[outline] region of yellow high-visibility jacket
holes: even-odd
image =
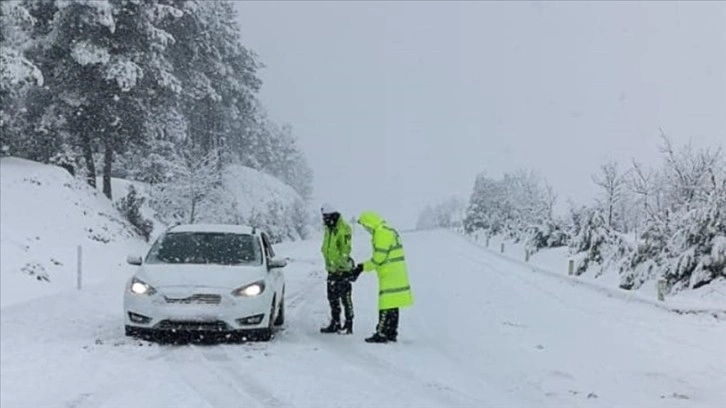
[[[413,304],[413,299],[408,277],[403,248],[398,232],[387,225],[379,215],[373,212],[363,212],[358,219],[358,223],[371,233],[371,239],[373,252],[371,258],[363,263],[364,271],[376,270],[379,284],[379,296],[378,309],[383,310],[409,306]]]
[[[340,273],[350,271],[351,267],[349,260],[351,251],[352,229],[344,219],[340,217],[335,226],[331,229],[325,226],[323,240],[321,247],[321,251],[325,260],[326,270],[330,273]]]

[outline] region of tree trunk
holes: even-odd
[[[613,219],[612,221],[613,215],[613,207],[614,205],[612,200],[611,199],[609,206],[608,221],[608,225],[611,229],[613,226]]]
[[[60,166],[69,172],[71,176],[75,176],[75,169],[73,165],[68,163],[62,163],[64,164],[60,164]]]
[[[190,223],[193,224],[194,222],[195,214],[196,200],[196,196],[195,189],[193,185],[193,183],[192,182],[190,187],[191,193],[191,200]]]
[[[112,201],[111,175],[113,158],[113,144],[108,137],[105,143],[104,161],[103,174],[103,192],[106,197]]]
[[[86,130],[82,130],[82,147],[85,163],[86,161],[87,173],[87,183],[95,189],[96,187],[96,173],[95,166],[93,158],[93,150],[91,144],[91,137]]]

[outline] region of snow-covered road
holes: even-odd
[[[324,335],[317,331],[327,318],[324,279],[317,241],[280,245],[277,251],[294,259],[285,271],[288,283],[287,324],[271,343],[207,345],[160,345],[128,339],[123,335],[122,292],[127,275],[109,276],[109,280],[78,292],[66,292],[3,308],[0,329],[0,405],[4,408],[37,407],[99,408],[120,407],[530,407],[726,407],[726,322],[707,316],[674,314],[645,304],[632,303],[536,273],[475,246],[448,231],[403,234],[415,300],[415,307],[403,310],[398,344],[365,344],[362,339],[371,333],[377,318],[375,276],[363,275],[355,285],[356,324],[354,336]],[[355,236],[355,257],[360,260],[369,252],[367,234]]]

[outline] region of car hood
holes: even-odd
[[[266,272],[263,266],[231,266],[206,264],[202,265],[182,264],[144,264],[135,276],[158,289],[177,287],[200,287],[233,289],[265,278]]]

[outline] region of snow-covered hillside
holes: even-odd
[[[290,186],[273,176],[246,166],[236,165],[229,165],[224,168],[219,187],[211,189],[195,203],[195,222],[243,224],[253,224],[266,230],[274,239],[285,240],[295,240],[305,237],[310,231],[310,217],[311,211],[301,196]],[[127,195],[131,185],[136,189],[138,196],[145,199],[141,212],[143,216],[154,221],[156,227],[160,224],[167,226],[159,220],[175,220],[175,222],[189,222],[190,199],[178,199],[186,193],[183,187],[177,187],[163,192],[144,183],[114,178],[112,184],[114,202],[118,202]],[[97,185],[101,185],[100,177]]]
[[[299,239],[308,233],[309,216],[310,212],[304,203],[302,197],[291,187],[272,176],[248,167],[236,165],[232,165],[227,168],[223,176],[224,189],[228,192],[228,200],[231,204],[233,211],[230,219],[220,221],[254,224],[264,228],[274,237],[281,239]],[[207,218],[211,221],[220,222],[215,218],[215,214],[208,214]]]
[[[84,183],[74,178],[64,169],[16,158],[0,158],[0,305],[4,306],[57,292],[77,290],[77,246],[82,246],[82,284],[87,285],[105,280],[112,275],[121,274],[125,267],[125,253],[139,251],[146,247],[145,243],[131,231],[129,224],[122,219],[110,201]]]
[[[82,246],[82,286],[97,282],[124,271],[126,253],[142,253],[148,246],[104,195],[71,176],[65,169],[17,158],[0,158],[0,255],[1,302],[3,306],[62,291],[77,290],[77,246]],[[292,188],[273,177],[247,167],[232,166],[225,172],[223,202],[216,207],[211,205],[201,211],[200,221],[239,223],[253,222],[279,237],[299,239],[302,232],[307,232],[309,212],[296,212],[301,208],[305,209],[300,197]],[[133,185],[141,196],[147,199],[141,209],[142,215],[154,223],[151,241],[167,227],[156,216],[156,212],[148,206],[152,191],[146,184],[113,178],[114,203],[118,203],[127,194],[129,186]],[[229,208],[230,212],[220,212],[219,208]]]

